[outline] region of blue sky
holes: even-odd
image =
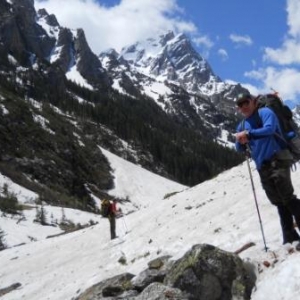
[[[273,88],[286,100],[300,101],[300,0],[284,0],[280,1],[268,0],[243,1],[239,0],[222,1],[212,0],[85,0],[36,0],[36,8],[45,8],[50,13],[54,13],[61,25],[74,29],[83,28],[92,50],[97,54],[108,48],[114,48],[118,51],[122,47],[144,38],[150,37],[169,30],[186,33],[192,40],[199,53],[207,59],[215,73],[224,81],[240,83],[247,88],[254,94],[268,92]]]

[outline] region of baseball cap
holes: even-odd
[[[236,105],[240,104],[248,100],[249,102],[249,100],[253,100],[255,98],[249,93],[240,93],[240,95],[239,93],[235,99],[235,101]]]

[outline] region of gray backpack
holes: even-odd
[[[283,135],[276,134],[276,138],[277,138],[286,143],[287,147],[291,153],[293,157],[294,162],[300,161],[300,132],[299,128],[293,118],[293,114],[289,107],[285,105],[275,92],[275,94],[260,95],[256,98],[258,109],[263,107],[267,107],[271,109],[276,115],[280,124],[281,130]],[[262,126],[262,122],[258,113],[257,112],[258,118],[258,127]],[[294,135],[290,136],[293,131]]]

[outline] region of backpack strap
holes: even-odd
[[[244,131],[245,129],[245,120],[244,118],[241,122],[241,131]]]

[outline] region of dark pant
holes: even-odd
[[[293,217],[297,224],[298,228],[300,228],[300,202],[294,194],[294,189],[291,180],[290,164],[286,161],[275,160],[268,163],[265,163],[259,171],[261,182],[264,189],[268,198],[273,205],[277,206],[278,212],[280,219],[283,235],[283,243],[292,242],[300,239],[298,234],[294,228],[293,223]]]
[[[283,235],[283,244],[287,243],[291,243],[300,239],[298,234],[294,228],[293,216],[292,215],[287,207],[283,205],[279,205],[277,206],[279,217],[280,215],[280,219]]]
[[[117,238],[116,237],[116,221],[115,216],[110,215],[108,218],[110,223],[110,229],[111,239]]]

